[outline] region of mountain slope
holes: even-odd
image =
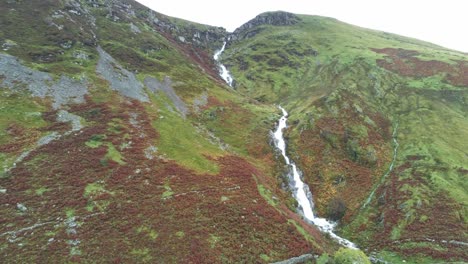
[[[290,190],[283,159],[274,150],[270,134],[280,116],[276,103],[284,106],[290,114],[287,131],[289,156],[297,163],[312,190],[317,214],[339,221],[340,234],[354,242],[376,261],[415,262],[468,261],[466,254],[467,237],[466,134],[467,56],[425,42],[347,25],[334,19],[278,12],[261,14],[232,33],[220,28],[202,25],[160,14],[130,0],[67,0],[27,1],[10,0],[0,3],[0,90],[0,215],[0,254],[5,263],[29,262],[218,263],[256,262],[268,263],[306,254],[340,257],[339,245],[301,218]],[[227,47],[220,60],[232,71],[236,81],[233,90],[218,75],[218,67],[212,55],[227,40]]]
[[[431,262],[433,258],[447,261],[466,260],[468,186],[466,182],[468,109],[466,103],[468,80],[465,75],[468,65],[468,57],[464,54],[442,48],[432,44],[391,34],[356,27],[328,18],[275,12],[261,14],[233,33],[223,61],[235,75],[237,89],[261,102],[279,103],[288,108],[292,125],[289,129],[290,154],[304,172],[304,178],[312,190],[316,207],[320,215],[341,220],[343,234],[371,252],[381,251],[380,257],[397,262],[402,260],[385,253],[389,251],[399,252],[399,257]]]
[[[170,262],[266,262],[280,260],[307,253],[333,252],[338,246],[294,214],[289,194],[281,188],[277,176],[284,170],[276,161],[269,134],[279,114],[274,106],[258,103],[227,87],[219,76],[212,55],[227,34],[224,29],[201,25],[163,15],[150,10],[133,1],[50,1],[3,1],[0,5],[0,41],[3,51],[0,55],[1,116],[0,121],[0,161],[2,168],[0,179],[0,212],[2,216],[0,228],[0,254],[5,263],[30,262]]]

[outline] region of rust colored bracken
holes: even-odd
[[[385,59],[381,59],[377,60],[378,65],[386,69],[408,77],[427,77],[443,73],[445,74],[445,81],[456,86],[468,86],[468,63],[463,61],[453,61],[457,64],[453,65],[445,62],[434,60],[427,61],[421,60],[414,56],[419,54],[417,51],[401,49],[387,48],[382,49],[371,49],[375,52],[387,55]]]

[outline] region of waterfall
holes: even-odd
[[[216,51],[213,57],[215,61],[217,61],[218,62],[219,70],[219,74],[226,83],[231,87],[232,87],[233,79],[232,75],[230,73],[224,65],[219,62],[220,58],[221,54],[224,52],[226,44],[226,42],[225,40],[221,49]]]
[[[288,114],[285,109],[279,106],[283,114],[279,121],[276,131],[274,131],[273,136],[275,140],[275,146],[279,149],[289,168],[289,178],[293,187],[293,194],[299,205],[299,209],[306,220],[315,225],[323,232],[327,233],[342,245],[350,248],[357,249],[355,244],[337,235],[333,232],[336,225],[336,223],[328,221],[327,219],[318,217],[314,215],[313,210],[312,194],[308,186],[302,181],[300,172],[295,164],[289,158],[286,154],[286,145],[283,134],[283,129],[287,127],[287,120]]]

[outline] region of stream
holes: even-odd
[[[222,48],[220,50],[216,51],[213,57],[216,62],[218,62],[219,70],[219,74],[226,83],[231,87],[232,87],[233,81],[233,77],[224,65],[220,63],[220,57],[223,52],[224,52],[226,45],[226,40],[223,44]]]
[[[293,161],[292,162],[286,154],[286,143],[284,139],[283,131],[287,126],[287,120],[288,114],[285,109],[279,106],[283,115],[279,120],[277,129],[273,133],[274,140],[276,148],[279,149],[289,169],[288,177],[293,190],[293,194],[299,205],[299,212],[302,214],[306,221],[318,227],[323,232],[328,234],[341,245],[350,248],[357,249],[356,245],[350,241],[335,234],[334,231],[336,224],[335,222],[331,222],[326,219],[315,216],[313,210],[313,203],[312,194],[308,186],[301,180],[301,173]],[[219,68],[219,74],[226,83],[232,88],[233,77],[224,65],[219,62],[221,54],[224,52],[226,45],[226,40],[221,49],[216,51],[213,57],[216,62],[218,62]]]
[[[350,241],[335,234],[334,231],[336,224],[335,222],[331,222],[326,219],[315,216],[313,210],[313,203],[312,194],[308,186],[302,181],[300,172],[294,162],[292,162],[286,154],[286,144],[284,138],[283,131],[287,126],[287,120],[288,114],[285,109],[279,106],[283,114],[278,122],[278,126],[273,134],[276,148],[279,149],[289,168],[288,178],[292,187],[294,198],[298,201],[300,213],[303,215],[307,222],[311,223],[318,227],[323,232],[328,234],[340,244],[349,248],[357,249],[356,245]]]

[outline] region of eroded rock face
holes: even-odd
[[[290,259],[278,262],[272,263],[275,264],[296,264],[305,263],[306,261],[310,261],[314,259],[314,256],[311,254],[305,254],[298,257],[294,257]]]
[[[63,105],[70,103],[80,103],[84,102],[84,96],[88,93],[86,80],[75,80],[63,75],[60,79],[55,81],[50,74],[32,69],[29,68],[21,64],[18,59],[12,56],[4,54],[0,54],[0,72],[2,72],[3,80],[0,79],[0,85],[11,89],[12,90],[20,90],[25,88],[30,92],[32,96],[43,98],[48,97],[52,97],[52,105],[54,109],[58,109]]]
[[[223,40],[228,34],[225,28],[219,27],[206,26],[202,27],[196,27],[192,25],[176,25],[171,19],[164,15],[156,12],[152,10],[148,10],[147,17],[146,18],[147,22],[155,26],[157,30],[171,35],[174,40],[180,43],[190,44],[196,47],[204,49],[210,49],[214,50],[219,48]]]
[[[263,25],[267,25],[282,26],[293,25],[297,23],[301,20],[297,15],[291,13],[280,11],[276,12],[272,12],[262,13],[235,30],[231,36],[231,40],[240,40],[252,37],[261,31],[261,29],[253,29],[256,27]]]
[[[100,56],[96,70],[96,72],[106,79],[110,84],[111,89],[117,91],[121,94],[130,98],[138,100],[142,102],[149,102],[149,99],[143,88],[144,88],[143,84],[139,81],[133,73],[125,69],[111,56],[100,47],[97,48]]]
[[[144,81],[145,85],[154,93],[161,91],[165,93],[167,97],[171,100],[175,107],[184,118],[185,118],[188,113],[188,108],[184,102],[176,93],[172,86],[172,82],[170,78],[169,77],[165,77],[163,81],[164,82],[161,82],[156,79],[152,77],[147,77]]]

